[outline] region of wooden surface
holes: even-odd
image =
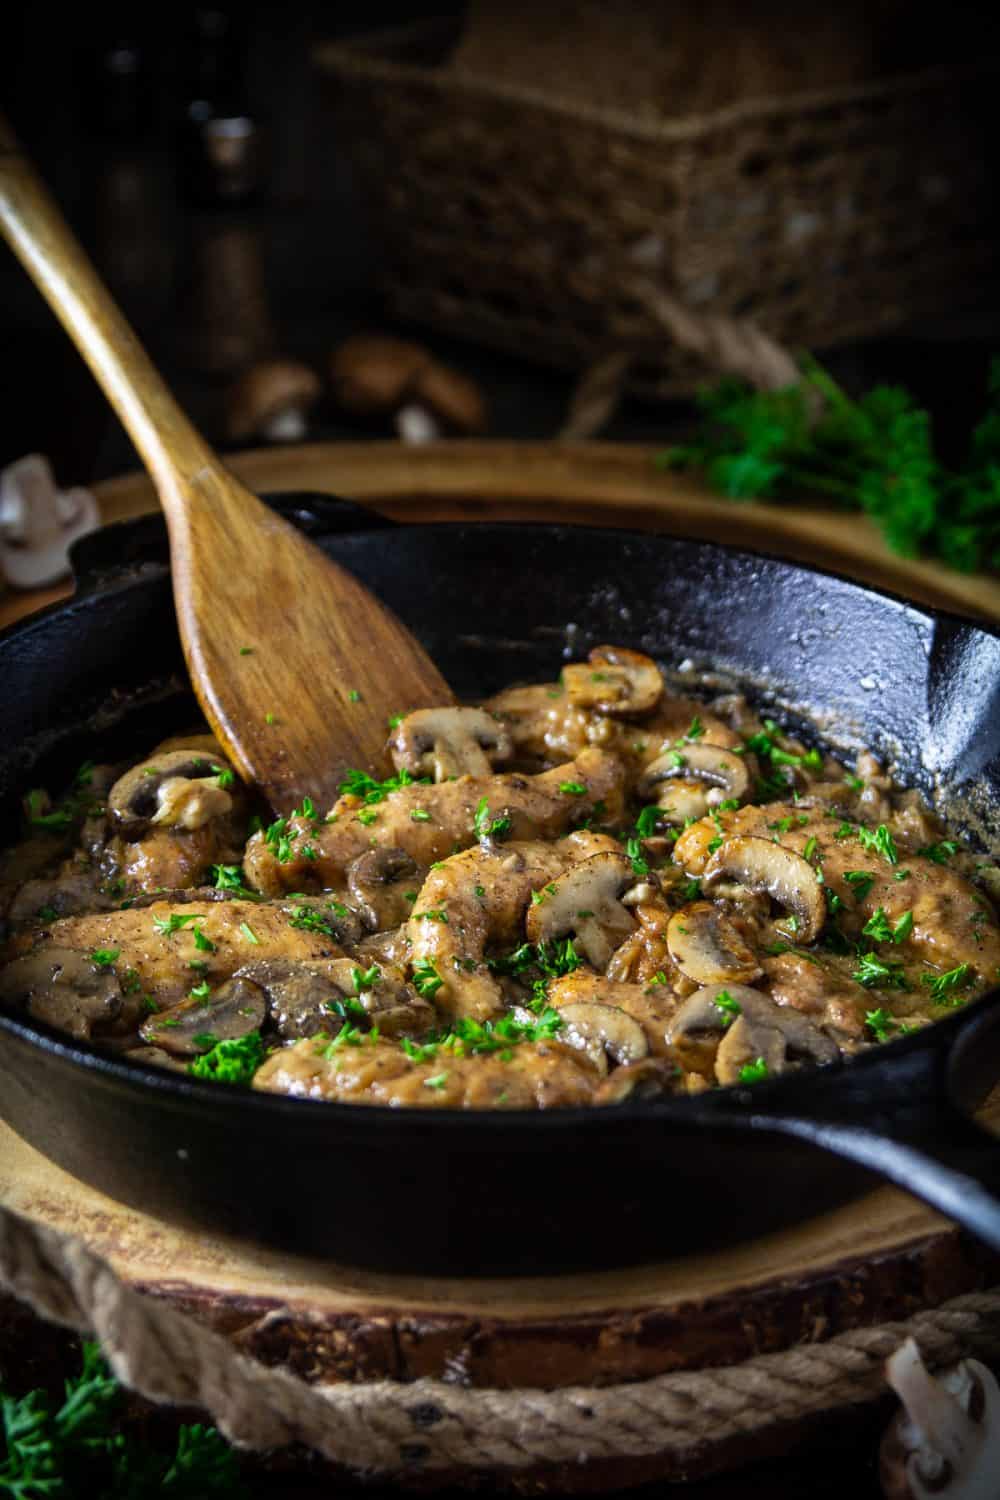
[[[887,1187],[764,1239],[639,1267],[552,1277],[488,1279],[388,1275],[289,1254],[227,1237],[184,1231],[117,1203],[67,1175],[0,1123],[0,1202],[21,1214],[83,1238],[130,1282],[171,1300],[233,1336],[249,1351],[317,1379],[438,1376],[459,1368],[471,1384],[508,1386],[600,1383],[722,1364],[897,1317],[1000,1280],[1000,1257],[976,1246],[940,1216],[907,1195]],[[985,1118],[1000,1129],[1000,1093]]]
[[[308,790],[321,806],[333,805],[346,768],[381,768],[387,721],[394,714],[454,700],[440,673],[402,624],[355,579],[318,550],[295,527],[271,513],[223,466],[177,405],[53,202],[0,118],[0,229],[60,319],[108,397],[152,477],[169,526],[175,603],[188,671],[206,718],[240,775],[260,788],[274,808],[287,815]]]
[[[939,607],[1000,622],[1000,581],[988,575],[962,575],[934,563],[901,558],[890,552],[865,516],[841,514],[820,506],[777,506],[754,502],[736,504],[711,494],[695,478],[658,470],[652,449],[637,445],[594,443],[567,444],[473,440],[405,447],[394,441],[299,445],[250,451],[227,458],[228,467],[253,491],[310,490],[356,499],[395,519],[444,520],[454,519],[569,520],[582,524],[632,527],[727,542],[813,564]],[[95,486],[104,520],[113,521],[158,509],[155,489],[144,474],[129,474]],[[67,583],[37,596],[12,594],[0,598],[0,625],[70,589]]]

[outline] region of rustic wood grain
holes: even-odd
[[[978,1246],[934,1212],[890,1187],[765,1238],[695,1255],[610,1271],[527,1278],[408,1277],[368,1271],[209,1233],[194,1234],[122,1205],[64,1173],[12,1132],[0,1124],[0,1202],[17,1212],[82,1238],[129,1281],[202,1319],[266,1362],[285,1365],[309,1380],[439,1377],[451,1369],[476,1386],[595,1384],[728,1364],[903,1316],[1000,1281],[1000,1257]],[[1000,1128],[1000,1090],[983,1117]]]
[[[175,603],[189,673],[207,719],[243,778],[258,785],[276,809],[287,814],[308,792],[321,807],[334,803],[345,768],[381,766],[388,717],[418,706],[454,701],[446,683],[416,641],[356,580],[312,545],[300,532],[265,508],[220,462],[178,407],[55,206],[5,128],[0,124],[0,228],[86,359],[140,453],[155,485],[169,527]]]
[[[635,444],[461,440],[414,446],[392,441],[308,444],[248,451],[229,457],[229,466],[254,492],[313,491],[356,499],[396,520],[529,520],[632,527],[743,546],[818,566],[937,607],[1000,622],[1000,580],[988,574],[965,575],[930,561],[902,558],[889,550],[872,522],[865,515],[841,513],[819,504],[784,505],[727,501],[712,493],[694,477],[657,469],[654,449]],[[112,521],[156,509],[155,491],[144,475],[134,473],[96,486],[105,520]]]

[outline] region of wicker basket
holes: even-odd
[[[988,146],[999,66],[995,63],[940,69],[863,86],[748,103],[696,118],[653,124],[463,77],[445,65],[456,36],[455,21],[434,20],[345,44],[323,44],[315,53],[338,117],[337,138],[351,151],[378,215],[384,250],[384,292],[394,315],[557,366],[583,368],[613,348],[633,351],[634,387],[661,398],[689,393],[708,373],[698,360],[668,345],[654,309],[657,288],[669,291],[694,310],[752,318],[774,337],[794,347],[824,348],[951,307],[985,282],[996,261]]]

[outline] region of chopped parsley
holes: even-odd
[[[641,838],[651,838],[655,833],[663,812],[659,806],[646,806],[641,810],[636,819],[635,825],[637,834]]]
[[[744,1084],[751,1084],[766,1080],[769,1075],[768,1065],[764,1058],[759,1057],[753,1062],[742,1067],[739,1074],[739,1081]]]
[[[648,875],[650,866],[644,855],[641,840],[637,837],[628,837],[626,844],[626,853],[631,862],[633,873],[640,877]]]
[[[253,1031],[245,1037],[217,1042],[201,1056],[193,1060],[188,1069],[193,1076],[222,1083],[248,1085],[266,1057],[266,1049],[258,1031]]]
[[[289,827],[289,819],[280,816],[264,830],[265,841],[279,864],[288,863],[293,857],[292,843],[299,837],[299,830]]]
[[[923,846],[916,851],[918,855],[929,859],[935,863],[942,865],[947,864],[948,860],[959,851],[960,845],[955,840],[941,840],[941,841]]]
[[[474,819],[474,828],[477,838],[481,840],[491,838],[499,839],[509,832],[511,827],[511,819],[507,816],[491,818],[487,799],[484,795],[479,801],[475,810]]]
[[[191,989],[189,993],[192,999],[207,999],[211,993],[211,987],[207,980],[203,980],[201,983]]]
[[[153,917],[153,925],[155,930],[164,935],[170,935],[195,923],[200,923],[205,919],[199,913],[182,915],[178,913],[171,913],[166,917]]]
[[[253,931],[247,922],[242,922],[239,929],[247,941],[255,945],[260,945],[260,939]]]
[[[356,703],[361,701],[362,696],[359,690],[353,689],[348,693],[348,698],[351,703]]]
[[[868,872],[859,870],[845,871],[844,879],[854,888],[855,897],[857,902],[862,902],[870,891],[875,881],[875,877]]]
[[[742,1012],[740,1003],[732,997],[728,990],[722,988],[713,999],[713,1003],[722,1014],[724,1027],[728,1027]]]
[[[412,821],[421,822],[430,821],[431,815],[426,809],[419,807],[411,810],[410,817]]]
[[[443,1089],[446,1085],[448,1077],[448,1071],[446,1070],[427,1078],[423,1082],[423,1086],[437,1090]]]
[[[443,908],[432,908],[419,913],[413,913],[413,920],[433,922],[448,925],[448,918],[447,914]]]
[[[235,784],[235,774],[231,768],[213,765],[211,770],[215,773],[217,786],[221,789],[226,789]]]
[[[873,987],[904,990],[909,988],[902,963],[884,963],[873,951],[859,954],[859,967],[853,971],[851,978],[866,988]]]
[[[332,938],[337,936],[328,918],[315,908],[302,904],[292,907],[288,915],[289,926],[302,930],[321,933]],[[329,907],[340,903],[328,903]]]
[[[350,795],[358,797],[368,804],[374,804],[382,801],[393,792],[407,786],[419,783],[430,784],[431,777],[415,777],[404,768],[395,776],[380,781],[363,771],[355,769],[349,770],[338,788],[341,795]]]
[[[352,967],[351,972],[352,979],[355,989],[355,995],[359,996],[363,991],[372,989],[378,982],[381,977],[381,969],[377,964],[373,964],[366,971],[356,966]]]
[[[889,864],[894,865],[898,863],[898,851],[893,838],[886,824],[880,824],[875,831],[860,825],[857,830],[857,836],[864,849],[881,854]]]
[[[911,909],[905,912],[891,925],[883,908],[879,907],[862,929],[862,934],[880,942],[889,942],[900,943],[910,936],[913,926],[913,914]]]
[[[695,714],[684,736],[685,740],[690,741],[699,739],[705,734],[706,730],[699,716]]]
[[[888,1041],[890,1032],[898,1029],[899,1024],[891,1014],[882,1008],[866,1012],[865,1022],[879,1043]]]
[[[117,948],[95,948],[87,955],[91,962],[99,969],[106,969],[111,968],[120,956],[121,949]]]
[[[558,789],[560,793],[574,796],[581,796],[586,795],[587,789],[585,785],[577,781],[563,781],[558,784]]]
[[[413,985],[419,995],[429,1000],[433,998],[444,982],[432,960],[425,959],[419,961],[413,965],[412,974]]]
[[[967,985],[969,981],[971,966],[967,963],[961,963],[951,970],[938,974],[925,973],[921,975],[921,983],[929,988],[932,1001],[937,1005],[956,1006],[964,1003],[963,999],[955,995],[955,991]]]

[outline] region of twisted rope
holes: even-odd
[[[384,1380],[360,1384],[310,1385],[293,1375],[249,1360],[219,1335],[162,1302],[134,1291],[80,1241],[0,1208],[0,1285],[29,1303],[37,1314],[97,1338],[118,1379],[154,1402],[202,1406],[231,1443],[260,1451],[300,1442],[337,1464],[370,1474],[463,1467],[522,1469],[541,1463],[648,1456],[669,1451],[680,1458],[704,1445],[886,1394],[883,1362],[909,1334],[917,1339],[926,1363],[938,1367],[968,1355],[986,1359],[1000,1355],[1000,1290],[965,1295],[905,1320],[851,1331],[827,1341],[754,1358],[728,1368],[674,1373],[603,1388],[493,1390],[472,1388],[429,1377],[406,1383]]]
[[[695,311],[644,277],[624,277],[623,286],[676,348],[696,355],[710,371],[739,377],[758,390],[776,390],[798,383],[801,374],[793,356],[749,319],[739,319]],[[561,440],[578,440],[593,437],[605,427],[615,413],[626,391],[629,372],[638,355],[633,351],[615,350],[588,367],[571,396],[565,421],[557,436]]]

